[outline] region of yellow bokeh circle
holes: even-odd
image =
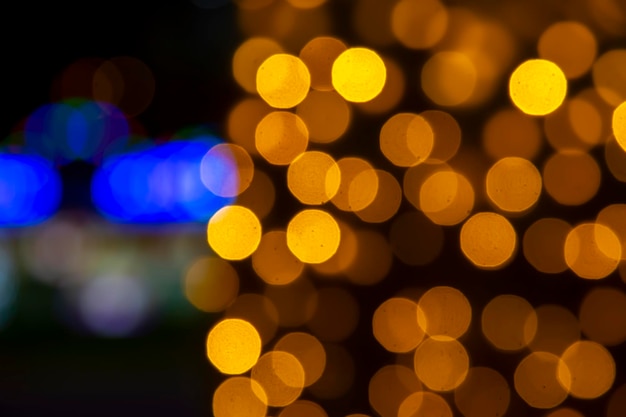
[[[261,339],[258,332],[254,326],[247,321],[240,319],[233,318],[231,319],[225,319],[216,324],[210,331],[207,337],[206,344],[206,352],[210,361],[221,373],[231,375],[241,374],[249,370],[256,364],[261,352]]]
[[[371,100],[377,96],[382,90],[385,84],[386,78],[386,68],[384,62],[378,54],[370,49],[359,47],[347,49],[338,56],[333,64],[331,73],[333,86],[338,93],[346,100],[352,102],[366,102]]]
[[[260,66],[257,72],[256,79],[256,87],[259,94],[270,106],[277,108],[291,108],[303,101],[309,90],[311,82],[310,74],[304,62],[298,57],[288,54],[274,54],[266,59]]]
[[[542,116],[554,112],[563,102],[567,93],[567,80],[562,70],[554,63],[550,61],[542,59],[532,59],[524,62],[517,67],[510,76],[509,83],[509,93],[513,102],[520,110],[529,115]]]
[[[255,251],[259,244],[261,238],[262,230],[260,222],[255,214],[249,209],[245,207],[237,205],[232,205],[224,207],[216,212],[211,218],[208,223],[207,232],[208,242],[211,248],[221,257],[228,260],[240,260],[248,257]]]
[[[287,229],[287,245],[294,255],[303,262],[315,264],[324,262],[334,255],[338,248],[340,240],[340,229],[335,219],[325,211],[313,209],[304,210],[295,215],[289,223]]]

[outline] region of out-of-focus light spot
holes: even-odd
[[[541,191],[542,184],[541,175],[535,166],[529,161],[525,159],[517,157],[507,157],[496,162],[489,170],[486,177],[486,191],[488,196],[497,207],[505,211],[512,212],[522,212],[530,208],[538,201]]]
[[[526,231],[523,238],[523,252],[526,259],[534,268],[543,273],[555,274],[565,271],[567,267],[564,256],[564,247],[566,238],[572,228],[571,225],[563,220],[555,218],[545,218],[537,220]]]
[[[203,257],[196,260],[187,271],[184,280],[184,287],[185,295],[191,304],[200,310],[207,312],[219,312],[224,310],[234,301],[237,296],[239,288],[239,277],[236,271],[228,262],[216,257]]]
[[[341,177],[340,169],[336,162],[329,154],[318,151],[309,151],[301,154],[293,160],[289,166],[287,173],[287,185],[292,194],[303,204],[316,205],[322,204],[330,200],[337,192],[339,188]]]
[[[382,223],[392,218],[397,213],[402,201],[402,190],[397,180],[393,175],[386,171],[380,170],[376,170],[379,185],[374,200],[366,207],[361,210],[355,211],[355,214],[362,220],[369,223]]]
[[[318,404],[314,402],[307,400],[298,400],[283,408],[280,412],[277,417],[328,417],[328,415],[322,407]]]
[[[292,254],[287,245],[286,232],[282,231],[270,231],[262,236],[259,246],[252,256],[252,264],[257,275],[267,283],[271,285],[284,285],[293,281],[299,277],[305,265]]]
[[[282,327],[297,327],[302,325],[310,320],[316,307],[317,292],[310,280],[305,276],[301,276],[300,278],[288,284],[279,286],[266,286],[264,293],[275,305],[278,312],[278,324]]]
[[[288,165],[299,155],[305,151],[308,145],[309,137],[308,129],[300,117],[293,113],[282,111],[275,111],[267,115],[261,120],[257,126],[255,134],[255,142],[258,152],[270,163],[276,165]]]
[[[56,212],[60,204],[62,187],[60,178],[49,162],[37,156],[0,153],[0,227],[19,227],[31,225],[43,222]]]
[[[386,278],[393,264],[393,255],[387,239],[381,234],[373,230],[365,230],[356,230],[355,237],[357,242],[356,247],[356,253],[351,263],[344,272],[347,278],[351,283],[359,285],[374,285]]]
[[[265,218],[271,211],[275,202],[276,192],[274,184],[268,175],[264,172],[255,169],[254,175],[249,187],[240,195],[237,198],[237,204],[251,209],[259,219]]]
[[[428,218],[435,224],[448,226],[455,225],[463,221],[472,211],[474,204],[474,191],[470,182],[462,174],[452,171],[440,171],[433,174],[426,179],[420,187],[419,196],[419,207]]]
[[[621,385],[621,386],[614,390],[608,402],[607,411],[606,417],[619,417],[623,416],[626,411],[626,384]]]
[[[458,387],[465,379],[467,375],[469,367],[469,359],[468,354],[464,346],[455,339],[445,336],[437,336],[426,339],[417,347],[414,357],[414,368],[417,375],[422,383],[432,390],[443,392],[450,391]]]
[[[467,330],[471,321],[472,313],[471,307],[468,300],[463,293],[454,288],[446,286],[438,286],[430,289],[421,296],[418,303],[417,319],[420,326],[430,337],[448,337],[453,339],[457,339],[463,335]]]
[[[541,131],[538,123],[536,119],[522,112],[515,108],[506,108],[491,114],[483,128],[482,137],[482,142],[485,152],[494,159],[497,160],[507,157],[518,157],[530,160],[534,159],[538,153],[542,144]]]
[[[378,188],[378,176],[376,172],[369,162],[361,158],[355,157],[346,157],[337,161],[340,171],[341,180],[338,191],[331,200],[334,205],[341,210],[346,211],[355,211],[362,210],[371,204],[376,196]]]
[[[552,62],[544,59],[532,59],[524,62],[517,67],[510,76],[509,83],[509,94],[514,104],[522,111],[527,114],[537,116],[542,116],[550,113],[556,110],[562,103],[565,98],[567,91],[567,80],[559,66]]]
[[[379,46],[385,46],[395,43],[395,38],[392,32],[390,23],[391,19],[392,10],[395,4],[394,2],[382,2],[378,0],[360,0],[355,5],[352,11],[352,26],[356,34],[364,43]]]
[[[584,417],[584,415],[580,412],[570,408],[560,408],[558,409],[553,411],[546,415],[546,417]]]
[[[348,104],[340,95],[333,91],[310,91],[307,96],[298,106],[295,113],[303,120],[307,127],[309,132],[310,140],[317,143],[330,143],[340,138],[348,128],[351,120],[351,110]]]
[[[158,146],[150,146],[143,150],[110,158],[94,173],[91,185],[92,198],[98,210],[110,220],[131,223],[151,223],[207,221],[214,213],[233,200],[217,196],[209,191],[202,182],[200,168],[202,158],[219,140],[212,138],[202,138],[195,140],[186,140],[174,141]],[[228,164],[219,164],[209,174],[208,165],[204,174],[214,176],[216,180],[227,177],[230,173],[220,170],[227,168]]]
[[[203,184],[214,194],[221,197],[234,197],[239,195],[247,189],[252,181],[254,173],[254,164],[249,154],[243,147],[232,144],[219,144],[212,147],[203,157],[200,164],[200,173]],[[226,173],[220,177],[214,174],[216,171]]]
[[[460,242],[463,253],[472,263],[480,268],[489,269],[502,267],[512,259],[517,245],[517,238],[515,230],[509,221],[499,214],[486,212],[474,214],[462,225],[460,236]]]
[[[413,301],[406,298],[393,297],[385,301],[378,307],[374,313],[372,321],[373,333],[376,339],[384,348],[390,352],[399,353],[409,352],[416,348],[423,339],[425,334],[423,329],[419,325],[417,319],[417,304]]]
[[[64,99],[75,98],[93,99],[94,88],[93,87],[94,74],[104,61],[102,58],[88,57],[90,58],[80,58],[64,68],[62,72],[54,79],[51,89],[51,93],[52,101],[59,101]]]
[[[445,34],[448,24],[448,15],[445,7],[439,0],[401,0],[394,5],[391,17],[391,26],[394,34],[398,41],[408,48],[413,49],[425,49],[434,46]]]
[[[345,99],[352,102],[366,102],[376,97],[382,90],[386,80],[386,68],[383,60],[377,53],[370,49],[358,47],[359,48],[350,48],[342,52],[335,60],[332,67],[332,84],[336,91]]]
[[[568,79],[579,78],[590,70],[597,53],[597,42],[593,34],[588,27],[578,22],[570,21],[564,21],[551,24],[541,35],[538,42],[538,53],[541,58],[553,62],[561,68]]]
[[[312,333],[325,342],[339,342],[348,338],[354,331],[359,320],[359,305],[351,293],[341,288],[330,287],[321,289],[317,291],[317,297],[309,300],[310,305],[315,306],[312,309],[313,313],[307,324]]]
[[[601,179],[601,172],[597,163],[593,157],[586,153],[574,150],[562,151],[551,156],[544,165],[543,170],[543,177],[545,189],[550,196],[560,204],[572,206],[584,204],[596,195],[600,185]]]
[[[544,352],[533,352],[524,358],[517,367],[514,374],[514,381],[515,389],[518,394],[526,403],[535,408],[548,409],[555,407],[562,403],[566,398],[568,394],[567,386],[571,383],[571,376],[566,367],[562,368],[562,362],[560,358],[552,353]]]
[[[594,103],[587,99],[582,97],[577,96],[565,101],[562,106],[552,113],[546,116],[544,126],[545,133],[549,143],[554,149],[559,150],[577,149],[582,151],[586,151],[594,146],[598,145],[605,140],[602,133],[602,118],[599,110]]]
[[[421,392],[414,392],[403,401],[398,412],[398,417],[426,417],[430,416],[447,417],[453,417],[453,413],[449,405],[443,397],[437,394],[430,392],[425,391]]]
[[[482,332],[490,343],[497,348],[506,351],[517,351],[527,347],[529,343],[534,337],[537,330],[537,316],[535,311],[528,301],[521,297],[515,295],[505,294],[493,298],[485,307],[482,313],[481,320]]]
[[[255,144],[255,132],[258,124],[266,115],[272,112],[272,108],[260,98],[256,97],[250,97],[240,101],[229,111],[227,122],[227,128],[228,136],[234,143],[243,147],[249,154],[254,155],[258,154]]]
[[[308,388],[308,391],[316,397],[322,399],[335,399],[344,395],[353,385],[355,374],[355,367],[354,360],[348,350],[341,345],[337,344],[325,344],[324,347],[327,353],[327,362],[325,370],[320,379]]]
[[[432,162],[436,163],[445,162],[455,156],[461,144],[461,130],[457,121],[449,113],[438,110],[428,110],[419,114],[428,122],[433,131],[434,137],[433,147],[430,153],[429,158],[426,162]]]
[[[352,228],[346,223],[341,221],[337,221],[340,229],[340,242],[336,252],[327,260],[318,264],[311,264],[311,266],[315,271],[323,276],[335,276],[346,271],[351,265],[356,265],[355,260],[358,254],[359,243],[356,235]],[[375,281],[378,281],[383,278],[381,277]]]
[[[464,417],[497,417],[505,415],[510,403],[511,392],[508,384],[505,378],[498,372],[490,368],[484,367],[472,367],[469,371],[465,381],[454,391],[454,401]]]
[[[559,381],[569,392],[572,397],[586,399],[591,399],[599,397],[608,391],[614,383],[616,371],[616,364],[610,352],[600,344],[592,341],[578,341],[568,347],[561,356],[562,361],[559,363],[558,372]]]
[[[139,59],[128,56],[119,56],[103,62],[95,72],[93,78],[93,96],[95,100],[113,104],[123,111],[128,117],[134,117],[142,113],[151,103],[155,93],[155,80],[152,72],[148,66]]]
[[[332,67],[335,60],[347,47],[342,41],[337,38],[326,36],[317,37],[309,41],[301,50],[299,55],[300,59],[304,62],[309,70],[311,77],[311,88],[315,90],[324,91],[330,91],[334,90],[331,73]]]
[[[413,206],[419,210],[421,210],[420,203],[420,190],[425,180],[435,173],[446,171],[452,171],[451,167],[445,163],[441,163],[439,164],[422,164],[410,167],[404,172],[402,188],[403,188],[403,193],[405,197]]]
[[[596,89],[600,96],[609,104],[616,107],[626,100],[626,73],[623,69],[626,65],[626,49],[612,49],[601,55],[594,63],[592,69],[593,82]]]
[[[598,214],[596,218],[596,223],[605,225],[610,228],[617,236],[619,238],[622,249],[622,260],[626,259],[626,204],[611,204],[602,209]]]
[[[620,105],[616,107],[613,113],[612,120],[612,125],[613,133],[617,142],[624,151],[626,151],[626,100],[620,104]]]
[[[380,369],[371,377],[368,388],[369,402],[373,409],[382,417],[397,417],[399,409],[404,400],[411,394],[422,390],[422,385],[413,370],[404,366],[398,365],[386,365]]]
[[[222,373],[232,375],[241,374],[249,370],[257,363],[261,350],[261,340],[259,334],[253,325],[243,319],[227,318],[219,322],[209,331],[206,342],[206,350],[208,358],[213,365]]]
[[[444,242],[444,234],[441,227],[432,223],[424,215],[417,211],[409,211],[399,215],[394,218],[389,234],[389,241],[394,254],[404,263],[408,265],[426,265],[432,262],[440,255]]]
[[[626,293],[616,288],[606,287],[597,287],[590,290],[584,298],[580,306],[579,315],[580,324],[582,331],[588,338],[605,346],[613,346],[618,345],[626,341]]]
[[[283,52],[282,46],[272,39],[263,37],[253,37],[242,43],[237,49],[233,57],[232,66],[233,75],[237,83],[248,93],[257,93],[257,72],[261,64],[268,58],[273,55]]]
[[[537,330],[534,337],[529,344],[531,350],[537,352],[547,352],[559,355],[571,344],[580,339],[580,328],[578,320],[571,311],[559,305],[547,304],[535,309],[537,326]]]
[[[626,151],[616,140],[614,136],[611,136],[605,144],[604,157],[607,167],[615,179],[621,182],[626,182]]]
[[[207,229],[208,242],[211,248],[221,257],[228,260],[240,260],[248,257],[256,250],[260,242],[262,232],[261,225],[257,217],[250,209],[237,205],[232,205],[224,207],[214,214],[209,221]]]
[[[224,314],[224,318],[232,318],[241,319],[252,324],[259,334],[262,345],[266,345],[275,336],[278,326],[279,315],[275,304],[267,297],[263,295],[250,293],[240,295],[227,309]]]
[[[330,258],[337,250],[340,240],[340,230],[338,224],[331,215],[324,211],[312,209],[308,209],[300,212],[293,217],[289,223],[287,229],[287,244],[294,255],[303,262],[308,263],[320,263]]]
[[[386,69],[386,79],[382,90],[376,97],[369,101],[361,103],[356,103],[356,106],[365,113],[370,114],[379,114],[391,111],[400,101],[403,97],[406,87],[406,78],[402,69],[397,62],[387,57],[382,56]]]
[[[322,376],[326,363],[326,353],[323,346],[316,337],[307,333],[299,332],[295,332],[287,334],[277,341],[273,350],[287,352],[293,355],[299,361],[303,368],[304,372],[304,387],[307,387],[316,382]]]
[[[470,98],[476,86],[477,76],[476,68],[471,60],[464,53],[453,51],[439,52],[429,58],[422,68],[421,75],[421,87],[428,98],[438,105],[447,106],[457,106],[462,104]]]
[[[273,406],[283,407],[294,402],[300,395],[304,386],[304,371],[301,364],[295,356],[289,353],[281,351],[270,351],[261,356],[251,370],[251,379],[258,382],[267,395],[267,405]]]
[[[291,5],[297,8],[306,9],[310,9],[318,7],[325,3],[328,0],[287,0]]]
[[[614,232],[606,226],[596,223],[582,223],[574,228],[569,232],[564,245],[564,252],[565,260],[569,268],[577,275],[582,278],[591,279],[599,279],[604,278],[615,271],[621,258],[622,252],[620,241]]]
[[[122,337],[129,336],[144,324],[150,312],[151,305],[147,288],[142,282],[135,278],[113,275],[104,275],[93,278],[82,287],[79,298],[79,310],[83,321],[88,329],[99,335],[107,337]]]
[[[310,74],[306,66],[302,60],[295,56],[287,54],[275,54],[266,59],[260,66],[257,72],[256,79],[256,85],[259,95],[271,106],[277,108],[285,109],[294,107],[304,100],[310,88]]]
[[[265,417],[267,410],[267,396],[261,386],[255,381],[247,377],[239,377],[230,377],[224,381],[218,386],[213,395],[212,408],[214,417],[237,417],[241,416],[254,417]]]
[[[426,160],[429,156],[432,150],[434,143],[434,135],[432,129],[426,120],[421,116],[411,113],[399,113],[388,119],[382,127],[380,133],[380,148],[385,157],[396,166],[405,167],[416,165]]]

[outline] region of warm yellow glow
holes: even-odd
[[[448,24],[448,14],[444,5],[439,0],[401,0],[395,4],[391,17],[391,24],[392,30],[395,36],[405,47],[413,49],[423,49],[432,47],[445,35]]]
[[[325,368],[326,362],[326,353],[324,348],[320,341],[314,336],[307,333],[299,332],[293,332],[285,335],[276,343],[274,349],[278,351],[288,352],[297,358],[303,368],[305,377],[304,386],[307,387],[316,382],[321,376]]]
[[[341,177],[340,168],[333,158],[329,154],[319,151],[309,151],[301,154],[290,164],[287,173],[287,181],[288,187],[291,192],[298,200],[304,204],[315,205],[320,205],[330,200],[337,192],[339,188]]]
[[[613,49],[606,52],[597,59],[593,65],[592,70],[593,81],[596,89],[602,99],[612,106],[617,106],[626,100],[626,78],[623,69],[626,65],[626,49]]]
[[[553,62],[561,68],[568,79],[572,79],[580,77],[589,71],[596,57],[597,49],[597,42],[594,35],[588,27],[578,22],[570,21],[563,21],[555,23],[550,26],[541,34],[538,44],[538,52],[540,57]]]
[[[439,105],[446,106],[457,106],[462,104],[468,100],[473,93],[476,86],[477,78],[477,73],[473,62],[464,53],[453,51],[439,52],[429,58],[422,68],[421,77],[421,87],[425,94],[434,102]]]
[[[226,206],[216,212],[209,220],[207,230],[208,242],[211,248],[221,257],[228,260],[240,260],[248,257],[255,251],[260,241],[262,231],[260,222],[254,213],[249,209],[245,207],[237,205]]]
[[[341,137],[347,129],[351,120],[351,109],[349,105],[340,95],[333,91],[310,91],[304,101],[298,105],[296,113],[305,123],[309,131],[310,141],[318,143],[329,143],[335,141]]]
[[[530,208],[538,201],[541,192],[542,184],[541,175],[535,166],[529,161],[525,159],[517,157],[507,157],[496,162],[489,170],[486,177],[486,191],[488,196],[497,207],[505,211],[512,212],[521,212]]]
[[[369,223],[382,223],[392,218],[397,213],[402,201],[402,190],[398,182],[394,176],[387,171],[379,170],[375,170],[378,178],[378,187],[375,198],[368,206],[361,210],[355,211],[355,214],[362,220]]]
[[[602,224],[608,227],[616,234],[620,241],[622,249],[622,260],[626,260],[626,204],[610,204],[602,209],[598,214],[596,220],[597,223]]]
[[[329,344],[325,346],[327,354],[327,362],[326,369],[321,378],[306,390],[319,399],[333,399],[338,398],[345,394],[353,385],[355,374],[355,366],[354,361],[349,351],[341,345],[337,344]]]
[[[417,319],[420,326],[430,337],[441,336],[457,339],[463,335],[467,330],[471,321],[472,314],[471,307],[468,300],[462,292],[454,288],[446,286],[438,286],[430,289],[421,296],[418,303]]]
[[[257,275],[267,283],[271,285],[284,285],[289,283],[298,278],[302,272],[304,264],[292,254],[287,245],[286,236],[286,232],[277,230],[268,232],[262,236],[259,246],[252,256],[252,265]]]
[[[466,417],[491,417],[504,416],[509,406],[511,394],[509,386],[505,378],[499,373],[491,368],[483,367],[472,367],[469,371],[465,381],[454,391],[454,400],[460,412]]]
[[[504,294],[493,298],[485,307],[482,314],[481,321],[482,332],[490,343],[499,349],[506,351],[517,351],[528,346],[529,342],[533,339],[537,330],[537,316],[535,311],[528,301],[521,297],[509,294]]]
[[[256,79],[258,68],[264,60],[275,54],[281,53],[284,49],[276,41],[269,38],[261,37],[253,37],[242,43],[237,49],[233,57],[232,66],[233,75],[237,83],[248,93],[257,93],[256,83]]]
[[[191,304],[195,307],[203,311],[210,312],[218,312],[222,311],[236,299],[239,289],[239,277],[235,269],[226,261],[217,257],[201,257],[196,260],[187,271],[184,280],[184,287],[185,295]]]
[[[444,233],[442,227],[435,224],[420,212],[415,210],[411,210],[403,213],[394,218],[389,235],[389,242],[395,255],[404,263],[408,265],[426,265],[432,262],[440,255],[444,242]]]
[[[276,192],[274,184],[270,178],[265,172],[255,169],[255,173],[250,185],[237,199],[237,204],[251,209],[259,219],[263,219],[270,213],[274,205],[275,201]]]
[[[446,112],[438,110],[428,110],[418,114],[426,120],[432,129],[434,136],[434,143],[427,162],[431,161],[437,163],[445,162],[455,156],[461,144],[461,139],[462,133],[459,125],[453,116]]]
[[[620,105],[616,107],[613,113],[612,120],[612,125],[613,133],[617,142],[624,151],[626,151],[626,100],[620,104]]]
[[[592,341],[578,341],[569,346],[561,356],[562,361],[559,363],[558,374],[560,383],[569,390],[570,395],[576,398],[591,399],[599,397],[608,391],[612,386],[614,382],[616,373],[616,364],[610,352],[600,344]]]
[[[564,247],[565,260],[569,268],[577,275],[582,278],[591,279],[599,279],[604,278],[616,270],[622,255],[622,250],[619,238],[611,229],[601,224],[595,223],[582,223],[571,230],[566,239]]]
[[[213,146],[202,159],[202,168],[206,165],[207,169],[201,169],[201,178],[203,183],[213,194],[223,197],[234,197],[239,195],[245,191],[250,185],[253,179],[254,173],[254,164],[251,157],[245,149],[239,145],[223,143]],[[217,164],[224,164],[224,161],[228,161],[229,171],[226,176],[220,175],[211,175],[211,167]]]
[[[289,223],[287,229],[287,244],[294,255],[303,262],[308,263],[320,263],[325,261],[331,257],[337,250],[340,240],[340,230],[338,224],[331,215],[324,211],[312,209],[308,209],[300,212],[293,217]]]
[[[279,316],[277,308],[269,298],[264,295],[249,293],[240,295],[228,308],[225,312],[225,317],[242,319],[253,325],[260,335],[262,345],[266,345],[274,336],[278,328],[278,322]]]
[[[454,171],[442,170],[431,175],[424,181],[419,190],[419,207],[423,212],[433,223],[448,226],[455,225],[465,220],[472,210],[474,205],[474,191],[470,182],[462,175]]]
[[[219,322],[209,331],[206,343],[206,349],[207,355],[212,364],[222,373],[232,375],[241,374],[249,370],[257,363],[261,350],[261,340],[259,334],[253,325],[246,321],[241,319],[232,319],[228,318]]]
[[[562,362],[560,358],[552,353],[544,352],[533,352],[524,358],[517,367],[514,374],[514,381],[515,389],[519,396],[527,403],[534,408],[549,409],[557,406],[565,400],[568,394],[568,388],[564,388],[570,384],[571,377],[566,367],[562,369]]]
[[[554,411],[553,411],[546,415],[546,417],[586,417],[581,413],[573,409],[569,408],[560,408]]]
[[[358,247],[358,241],[355,233],[351,227],[346,223],[342,221],[337,221],[339,226],[341,239],[336,253],[327,260],[318,264],[312,264],[311,267],[318,273],[326,277],[333,277],[345,272],[351,265],[355,264],[355,259],[357,255]]]
[[[540,272],[554,274],[562,272],[567,269],[563,250],[566,238],[572,228],[570,224],[560,219],[554,218],[544,218],[538,220],[531,225],[526,231],[523,238],[523,253],[528,262],[536,269]]]
[[[378,185],[378,176],[371,164],[362,158],[354,157],[345,157],[337,161],[341,175],[341,180],[338,191],[331,200],[334,205],[341,210],[346,211],[356,211],[363,210],[371,204],[377,195]]]
[[[550,61],[542,59],[532,59],[524,62],[517,67],[510,76],[509,85],[509,94],[514,104],[522,111],[530,115],[541,116],[551,113],[559,107],[565,98],[567,91],[567,80],[561,69],[554,63]]]
[[[501,267],[511,259],[515,251],[517,243],[517,239],[515,230],[509,221],[499,214],[486,212],[476,214],[471,217],[463,224],[460,235],[460,240],[461,248],[464,254],[472,263],[481,268],[497,268]]]
[[[376,97],[369,101],[361,103],[356,103],[356,106],[365,113],[372,114],[382,114],[390,111],[397,106],[404,95],[406,87],[406,77],[402,69],[397,62],[390,58],[382,56],[386,69],[386,80],[382,90]]]
[[[314,304],[314,311],[307,324],[308,328],[321,340],[327,342],[340,342],[346,339],[354,332],[359,320],[359,305],[353,295],[349,292],[341,288],[332,287],[328,287],[318,290],[315,299],[310,301],[309,305]]]
[[[325,3],[328,0],[287,0],[291,5],[297,8],[304,9],[310,9],[318,7]]]
[[[482,141],[485,152],[494,159],[497,160],[507,157],[518,157],[530,160],[534,159],[540,150],[542,143],[541,131],[537,119],[530,116],[520,111],[516,108],[505,108],[494,113],[488,118],[482,133]]]
[[[411,394],[422,390],[422,386],[413,370],[401,365],[387,365],[378,370],[370,379],[368,388],[369,402],[374,410],[382,417],[397,417],[399,409],[403,401]]]
[[[610,136],[606,142],[605,145],[604,159],[607,167],[614,178],[621,182],[626,182],[626,150],[619,144],[614,136]]]
[[[328,415],[322,407],[318,404],[311,401],[305,400],[298,400],[294,402],[283,408],[277,416],[278,417],[328,417]]]
[[[612,392],[611,396],[608,402],[607,412],[606,417],[620,417],[626,414],[626,384],[622,384]]]
[[[238,417],[242,416],[253,417],[265,417],[267,410],[267,397],[261,386],[255,381],[247,377],[231,377],[220,384],[213,394],[212,408],[214,417]]]
[[[595,159],[587,153],[574,150],[557,152],[547,160],[543,168],[543,177],[545,190],[556,201],[561,204],[571,206],[580,205],[585,203],[594,197],[600,187],[601,177],[601,171]]]
[[[299,56],[309,69],[311,77],[311,88],[321,91],[330,91],[334,90],[331,73],[333,63],[338,56],[348,48],[341,40],[333,37],[324,36],[317,37],[309,41],[301,50]]]
[[[267,404],[270,406],[283,407],[294,402],[300,395],[304,386],[304,370],[295,356],[289,353],[281,351],[270,351],[261,356],[251,370],[251,379],[257,382],[263,389],[267,396]]]
[[[257,126],[255,133],[255,144],[258,151],[269,163],[276,165],[288,165],[299,155],[305,151],[308,145],[309,135],[307,127],[300,117],[293,113],[282,111],[271,112],[261,120]]]
[[[590,290],[584,298],[580,306],[579,315],[581,330],[588,338],[605,346],[616,346],[626,341],[626,293],[617,288],[607,287],[597,287]]]
[[[429,156],[433,147],[434,141],[434,135],[432,129],[426,120],[421,116],[411,113],[399,113],[388,119],[382,127],[380,133],[380,148],[384,156],[396,166],[405,167],[413,166],[425,161]]]
[[[254,155],[258,154],[255,144],[255,133],[258,123],[268,114],[273,110],[261,99],[257,97],[250,97],[240,101],[230,110],[227,121],[227,128],[228,138],[234,143],[243,147],[249,154]]]
[[[453,171],[451,167],[446,163],[440,163],[436,164],[420,164],[406,169],[404,173],[402,187],[404,196],[413,206],[419,210],[421,210],[420,203],[420,190],[426,179],[438,172]]]
[[[376,339],[386,350],[396,353],[409,352],[417,347],[424,337],[424,331],[419,325],[417,319],[417,304],[413,301],[406,298],[393,297],[387,300],[380,305],[374,313],[372,321],[373,333]]]
[[[370,49],[359,47],[347,49],[338,56],[334,62],[332,68],[332,83],[336,91],[347,100],[353,102],[366,102],[376,97],[382,90],[386,80],[386,68],[384,62],[377,53]]]
[[[414,368],[417,375],[421,382],[432,390],[441,392],[450,391],[458,387],[466,378],[469,368],[469,358],[465,347],[455,339],[445,336],[437,336],[426,339],[417,347],[414,357]]]
[[[376,231],[364,229],[354,232],[357,243],[355,256],[350,264],[344,272],[350,282],[360,285],[374,285],[386,278],[393,264],[393,255],[389,243],[384,235]]]
[[[397,417],[427,417],[431,416],[444,417],[454,417],[451,408],[443,397],[437,394],[430,392],[424,391],[422,392],[414,392],[404,400],[399,409]]]
[[[260,66],[256,75],[256,87],[259,94],[270,106],[283,109],[294,107],[304,100],[309,90],[311,81],[309,72],[306,66],[301,59],[295,56],[287,54],[274,54],[265,60]]]
[[[537,321],[537,330],[534,337],[529,344],[531,350],[537,352],[547,352],[559,355],[571,344],[580,339],[580,327],[577,318],[567,309],[559,305],[550,304],[546,304],[535,309]]]

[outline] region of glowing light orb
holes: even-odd
[[[260,66],[257,72],[256,79],[256,87],[259,94],[270,106],[283,109],[294,107],[304,100],[309,90],[311,82],[311,76],[306,66],[302,60],[295,56],[287,54],[275,54],[266,59]]]
[[[329,214],[320,210],[311,209],[301,211],[292,218],[287,227],[287,245],[294,255],[303,262],[308,263],[320,263],[325,261],[331,257],[337,251],[340,240],[340,230],[338,225],[334,218]]]
[[[551,113],[557,109],[564,101],[567,91],[567,80],[563,72],[557,65],[550,61],[542,59],[532,59],[524,62],[517,67],[510,76],[509,85],[509,94],[514,104],[522,111],[530,115],[541,116]]]
[[[260,222],[254,213],[249,209],[242,206],[234,205],[224,207],[214,214],[209,221],[207,229],[208,242],[211,248],[221,257],[228,260],[238,260],[243,259],[249,256],[255,251],[259,244],[262,232]]]
[[[261,340],[259,334],[253,325],[246,321],[241,319],[224,319],[218,323],[209,331],[206,342],[206,350],[208,358],[215,367],[222,373],[232,375],[242,374],[250,369],[256,364],[261,352]]]
[[[341,53],[334,62],[332,68],[332,82],[333,86],[338,93],[347,100],[353,102],[366,102],[376,97],[382,90],[385,84],[386,78],[386,68],[383,61],[377,53],[367,48],[349,48]]]

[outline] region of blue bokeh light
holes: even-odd
[[[215,137],[204,136],[190,140],[179,140],[160,145],[156,145],[137,151],[109,158],[96,170],[92,182],[92,198],[97,209],[110,220],[125,223],[178,223],[205,222],[220,208],[233,202],[232,198],[220,197],[210,192],[202,182],[200,169],[202,158],[210,149],[221,141]],[[237,165],[229,164],[217,164],[211,175],[226,178],[230,175],[224,168]]]
[[[49,161],[34,155],[7,154],[0,153],[0,227],[16,227],[27,226],[39,223],[50,217],[58,210],[61,199],[61,180],[58,174],[53,168]]]

